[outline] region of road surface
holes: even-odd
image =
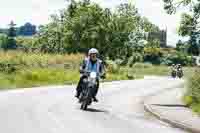
[[[128,81],[119,81],[101,84],[99,93],[98,94],[99,103],[96,103],[89,107],[89,111],[80,111],[80,106],[74,96],[74,90],[75,86],[60,86],[42,87],[30,89],[6,91],[0,92],[0,132],[3,133],[95,133],[166,133],[184,133],[186,132],[171,127],[157,120],[145,113],[142,104],[144,98],[155,93],[158,93],[164,89],[167,89],[175,87],[181,84],[182,80],[177,80],[166,78],[160,78],[147,78],[142,80]]]

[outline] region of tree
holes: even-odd
[[[38,38],[37,45],[43,52],[66,52],[70,53],[85,52],[92,47],[99,49],[100,54],[111,59],[116,59],[118,58],[123,59],[132,56],[132,46],[126,44],[130,41],[129,36],[132,32],[137,33],[137,28],[140,27],[142,32],[147,31],[145,32],[152,31],[159,29],[154,25],[152,24],[146,19],[141,18],[141,17],[134,5],[132,5],[125,3],[118,6],[114,12],[111,12],[110,9],[101,7],[97,4],[92,3],[88,0],[78,2],[71,0],[69,6],[61,11],[60,14],[55,14],[51,16],[51,21],[50,23],[39,28],[38,34],[35,36]]]
[[[182,51],[183,53],[185,48],[184,47],[184,43],[180,40],[179,40],[176,45],[176,50],[178,51]]]
[[[6,40],[8,40],[7,43],[7,44],[2,45],[2,48],[6,50],[11,49],[16,49],[17,47],[15,38],[16,36],[16,30],[15,25],[17,25],[13,23],[15,22],[11,21],[12,22],[8,25],[10,26],[8,31],[7,36],[8,39]]]
[[[32,36],[32,35],[36,34],[36,26],[31,24],[32,23],[28,23],[28,22],[23,25],[24,26],[19,27],[18,31],[18,35],[28,36]]]
[[[147,42],[148,41],[144,40],[144,33],[142,33],[141,28],[139,31],[139,29],[136,31],[132,31],[134,32],[130,33],[129,38],[129,42],[127,44],[129,47],[130,48],[135,52],[143,52],[143,47],[144,49],[145,45]]]
[[[185,13],[182,14],[180,27],[179,28],[179,34],[183,36],[190,36],[189,53],[191,54],[195,54],[195,55],[199,53],[199,51],[197,51],[199,46],[198,47],[197,38],[199,34],[200,36],[200,1],[198,0],[163,0],[164,2],[164,8],[169,14],[176,13],[176,10],[181,8],[188,9],[189,11]]]
[[[7,46],[8,40],[8,39],[6,35],[4,34],[0,34],[0,46],[1,48],[5,46],[6,44]]]
[[[149,41],[145,46],[144,51],[144,61],[153,63],[154,64],[160,64],[161,59],[162,55],[160,47],[160,41],[158,40],[151,40],[153,41]]]
[[[194,55],[198,56],[199,54],[199,48],[197,40],[197,37],[195,33],[192,33],[190,39],[189,44],[190,44],[188,48],[188,53]]]

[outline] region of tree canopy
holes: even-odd
[[[189,50],[188,50],[190,54],[198,55],[199,54],[199,50],[198,50],[200,43],[199,45],[200,33],[200,0],[163,0],[164,2],[164,8],[169,14],[176,13],[177,10],[180,9],[184,9],[186,12],[183,13],[181,17],[181,22],[179,28],[179,34],[182,36],[188,36],[190,37],[189,44]]]
[[[132,55],[133,49],[131,45],[127,45],[130,41],[130,34],[138,32],[138,29],[143,32],[157,31],[160,29],[155,25],[153,24],[146,18],[141,17],[137,10],[135,6],[127,3],[124,3],[120,5],[113,11],[107,8],[103,8],[97,4],[85,0],[85,1],[76,2],[71,0],[69,6],[62,10],[61,10],[59,14],[55,14],[51,16],[52,20],[49,24],[40,27],[38,35],[38,45],[40,45],[41,50],[45,52],[67,52],[71,53],[82,52],[86,52],[89,48],[94,47],[98,48],[100,52],[103,56],[107,56],[112,59],[117,58],[124,58]]]

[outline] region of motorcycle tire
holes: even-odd
[[[82,111],[83,110],[87,110],[87,103],[88,102],[84,101],[81,106]]]

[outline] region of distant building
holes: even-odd
[[[20,35],[27,36],[31,36],[35,34],[36,34],[36,26],[31,24],[32,23],[25,23],[24,25],[18,28],[18,34]]]
[[[168,47],[167,46],[167,30],[161,30],[157,32],[149,32],[147,36],[147,39],[148,41],[157,39],[158,40],[160,41],[160,46],[164,48]]]

